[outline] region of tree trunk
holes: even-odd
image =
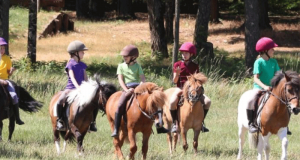
[[[7,45],[5,53],[8,55],[9,55],[9,46],[8,48],[9,44],[9,0],[0,0],[0,37],[2,37],[7,41],[8,45]]]
[[[173,64],[177,61],[178,57],[179,40],[179,29],[180,13],[180,0],[175,0],[175,34],[173,51],[172,64]]]
[[[118,0],[117,3],[117,16],[120,17],[135,17],[132,7],[132,0]]]
[[[259,28],[262,29],[272,29],[272,25],[271,27],[270,22],[268,15],[268,0],[259,0],[258,3],[259,9],[258,7],[259,13]]]
[[[209,62],[209,60],[213,58],[213,51],[211,48],[211,42],[209,45],[207,44],[208,30],[209,16],[210,18],[211,1],[209,0],[199,0],[198,4],[198,8],[196,20],[194,35],[194,43],[197,49],[198,57],[200,57],[202,62],[201,65],[205,64],[203,63],[205,62]]]
[[[166,37],[167,43],[172,43],[174,38],[173,33],[173,27],[174,11],[174,0],[166,0],[166,5],[165,20],[166,18],[165,23]]]
[[[149,19],[149,26],[151,34],[151,42],[152,56],[155,56],[167,58],[168,56],[167,45],[165,35],[164,23],[163,6],[162,1],[158,0],[147,0],[147,7]]]
[[[212,3],[211,6],[211,12],[210,21],[214,23],[218,23],[220,22],[219,19],[219,14],[220,16],[219,11],[219,7],[218,0],[212,0],[211,3]]]
[[[31,0],[29,8],[29,18],[28,35],[28,43],[27,50],[28,48],[27,58],[29,58],[31,63],[35,63],[36,61],[36,49],[37,25],[37,0]]]
[[[88,5],[89,5],[88,1],[84,0],[76,0],[76,16],[79,18],[88,18],[88,12],[89,14]]]
[[[104,6],[104,1],[102,0],[89,0],[89,17],[93,19],[99,19],[103,17],[105,13],[104,14],[104,10],[105,10],[103,6]]]
[[[246,66],[249,73],[252,73],[254,63],[258,54],[255,49],[256,43],[258,41],[260,33],[259,28],[259,23],[258,6],[259,8],[258,3],[259,0],[245,0],[245,46],[246,54],[245,56]]]

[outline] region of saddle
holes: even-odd
[[[263,109],[264,106],[266,102],[269,98],[270,94],[267,94],[267,91],[259,91],[257,95],[256,96],[256,100],[254,104],[254,108],[255,114],[253,115],[254,117],[252,118],[256,121],[254,121],[254,124],[255,122],[258,127],[257,123],[257,119],[258,119],[262,109]]]

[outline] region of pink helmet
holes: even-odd
[[[7,43],[4,38],[0,37],[0,46],[5,45],[7,45]]]
[[[196,49],[195,45],[190,42],[186,42],[184,43],[183,43],[179,49],[179,51],[186,52],[188,52],[194,55],[196,55]]]
[[[263,37],[257,41],[256,46],[256,51],[259,52],[266,51],[273,48],[278,46],[271,38],[265,37]]]

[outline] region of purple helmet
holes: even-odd
[[[5,45],[7,45],[7,43],[4,38],[0,37],[0,46]]]

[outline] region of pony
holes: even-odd
[[[56,93],[51,100],[49,107],[49,111],[51,119],[52,126],[52,130],[54,135],[54,140],[56,149],[58,154],[63,153],[66,148],[66,143],[70,138],[71,140],[75,137],[77,144],[77,151],[81,157],[84,151],[82,144],[83,144],[83,140],[86,134],[93,119],[93,110],[97,108],[105,112],[104,107],[108,98],[115,92],[116,92],[116,88],[113,84],[109,84],[104,82],[100,83],[99,79],[96,77],[96,81],[90,79],[82,83],[78,89],[71,91],[67,97],[67,103],[70,105],[64,105],[65,113],[64,120],[66,124],[67,130],[65,131],[60,131],[56,130],[56,122],[57,118],[56,113],[56,107],[57,101],[61,93],[61,92]],[[60,147],[60,138],[59,133],[64,139],[64,143],[62,152],[61,152]]]
[[[189,129],[193,129],[194,133],[193,144],[194,152],[197,153],[198,142],[198,138],[202,127],[202,123],[204,119],[204,115],[203,102],[201,102],[201,99],[204,100],[204,93],[203,84],[207,81],[207,77],[202,73],[195,73],[195,74],[188,76],[188,80],[184,83],[183,91],[179,94],[183,94],[183,105],[177,108],[178,124],[178,133],[171,133],[167,133],[167,140],[168,140],[170,155],[174,149],[175,152],[178,138],[178,134],[179,132],[182,138],[184,151],[188,150],[187,138],[187,133]],[[173,94],[177,88],[173,87],[166,90],[164,92],[167,96],[167,101],[164,107],[164,112],[163,117],[167,129],[171,129],[172,123],[172,119],[171,114],[169,108],[169,103],[172,96],[174,96]],[[172,141],[173,137],[174,139],[173,144]],[[177,95],[175,96],[181,96]]]
[[[287,148],[288,144],[287,133],[287,127],[289,123],[290,119],[290,114],[293,113],[297,115],[300,111],[299,106],[299,99],[300,79],[297,72],[292,71],[284,72],[277,72],[271,81],[272,91],[268,91],[269,97],[266,101],[263,106],[258,109],[258,114],[256,122],[259,126],[259,132],[253,134],[249,133],[248,135],[250,147],[251,146],[257,149],[258,154],[257,159],[262,160],[262,154],[263,148],[265,153],[265,159],[268,160],[270,151],[269,137],[273,134],[277,135],[280,139],[282,144],[282,152],[281,159],[283,160],[287,159]],[[244,143],[244,138],[245,134],[248,129],[248,122],[246,112],[247,104],[243,103],[248,96],[250,92],[246,91],[241,97],[239,101],[238,110],[238,120],[239,150],[237,159],[242,159],[242,151]]]
[[[8,141],[12,141],[11,140],[15,127],[15,116],[12,109],[13,102],[12,104],[12,99],[7,89],[6,85],[9,85],[5,82],[0,84],[0,134],[0,141],[2,141],[3,120],[7,118],[9,119],[9,132]],[[43,105],[42,102],[40,102],[36,100],[29,94],[27,90],[20,86],[19,86],[14,82],[10,80],[9,80],[13,85],[19,98],[19,108],[26,112],[33,113],[39,111]]]
[[[143,134],[142,147],[142,151],[143,159],[146,159],[147,154],[148,150],[148,144],[149,138],[151,134],[152,129],[153,121],[159,119],[159,111],[161,114],[165,100],[166,96],[163,92],[163,89],[158,87],[155,83],[149,82],[145,82],[136,87],[133,95],[127,104],[126,112],[123,116],[120,127],[119,132],[119,136],[113,138],[113,142],[115,149],[115,155],[120,159],[124,159],[121,149],[123,145],[125,139],[128,139],[130,144],[130,151],[129,158],[134,160],[134,155],[137,150],[136,139],[136,135],[139,131]],[[119,91],[114,94],[108,99],[106,107],[106,111],[108,119],[112,132],[114,128],[114,124],[115,112],[117,111],[118,101],[121,95],[122,91]],[[162,120],[155,125],[162,126]]]

